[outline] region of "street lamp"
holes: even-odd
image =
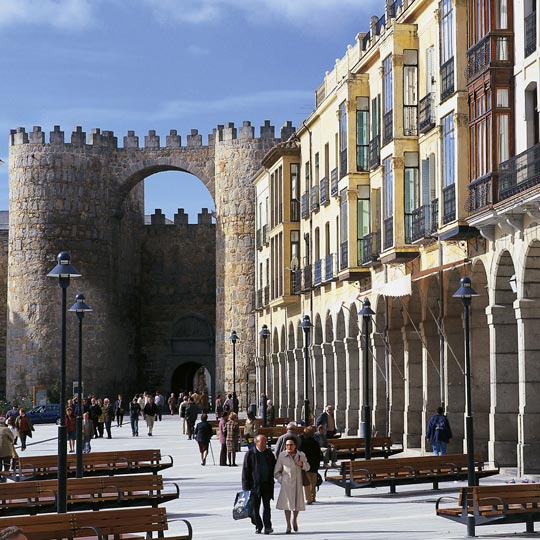
[[[364,349],[363,353],[364,375],[364,385],[363,408],[364,426],[365,448],[365,459],[371,459],[371,409],[369,395],[369,324],[371,321],[371,316],[375,315],[375,313],[371,308],[370,300],[366,298],[363,302],[362,307],[359,314],[363,319]]]
[[[468,486],[475,486],[474,442],[472,410],[471,382],[470,363],[470,310],[471,300],[473,296],[480,296],[472,287],[470,277],[463,277],[460,281],[460,287],[452,296],[456,298],[461,298],[464,308],[464,330],[465,352],[465,388],[466,410],[465,425],[467,448]],[[474,516],[468,516],[467,523],[467,534],[470,538],[475,536],[475,529]]]
[[[266,388],[266,367],[267,345],[267,340],[270,334],[270,332],[266,324],[263,324],[261,329],[259,333],[263,340],[263,380],[261,396],[262,410],[262,423],[265,428],[267,424],[267,407],[266,403],[267,399]]]
[[[76,422],[76,478],[83,478],[83,457],[82,452],[83,448],[82,439],[82,423],[83,419],[82,402],[82,354],[83,332],[83,320],[86,312],[91,312],[92,308],[85,303],[85,296],[82,294],[76,294],[76,303],[72,305],[68,311],[75,313],[79,322],[78,343],[78,393],[77,397],[78,411]]]
[[[309,355],[310,331],[313,326],[308,315],[305,315],[299,326],[304,331],[304,425],[308,427],[310,416],[310,406],[308,392],[308,383]]]
[[[58,284],[62,291],[61,334],[61,360],[60,383],[60,418],[58,426],[58,458],[57,462],[58,476],[58,486],[57,513],[67,513],[67,431],[65,423],[66,387],[66,295],[69,284],[72,277],[79,277],[82,275],[70,264],[71,258],[69,252],[61,252],[57,257],[57,265],[46,276],[58,279]]]
[[[235,330],[232,330],[231,334],[228,339],[232,342],[233,360],[233,409],[235,413],[238,413],[238,400],[236,394],[236,343],[238,339],[238,336]]]

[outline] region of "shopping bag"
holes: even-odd
[[[236,495],[235,502],[233,508],[233,519],[237,520],[241,519],[245,519],[252,516],[253,512],[253,498],[252,494],[250,490],[245,490],[237,493]]]

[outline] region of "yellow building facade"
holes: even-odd
[[[270,330],[265,358],[261,339],[257,359],[259,378],[266,362],[267,392],[281,414],[301,420],[306,375],[308,379],[308,397],[316,417],[327,403],[334,405],[340,430],[350,435],[361,432],[364,377],[368,375],[374,434],[387,434],[407,448],[426,451],[425,434],[427,420],[440,404],[446,408],[454,433],[451,451],[461,452],[465,448],[463,417],[465,409],[462,301],[452,297],[462,276],[470,275],[479,297],[474,299],[471,312],[472,376],[476,450],[493,459],[497,449],[493,397],[489,389],[498,383],[493,377],[493,333],[488,324],[491,300],[486,260],[490,260],[490,242],[468,223],[470,206],[469,135],[467,4],[464,0],[400,0],[387,4],[383,16],[371,17],[369,31],[359,34],[316,91],[314,111],[298,128],[294,137],[268,153],[254,182],[257,192],[258,228],[267,227],[266,241],[258,242],[256,308],[258,329],[265,323]],[[357,315],[367,297],[375,313],[369,330],[368,371],[364,360],[362,322]],[[309,364],[304,374],[304,336],[299,324],[306,313],[314,324],[309,335]],[[263,212],[266,207],[273,209],[274,219]]]

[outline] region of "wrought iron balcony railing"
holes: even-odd
[[[370,233],[362,238],[362,265],[366,266],[378,260],[380,253],[380,235],[378,231],[373,231],[375,232]]]
[[[534,11],[525,17],[525,41],[524,54],[526,58],[533,53],[536,49],[537,44],[536,27],[536,11]]]
[[[493,205],[496,194],[497,175],[493,173],[488,174],[476,179],[468,185],[469,195],[466,205],[467,211],[472,214],[486,207]]]
[[[301,217],[306,220],[309,216],[308,193],[303,193],[301,197]]]
[[[342,270],[348,268],[349,264],[348,255],[348,242],[346,241],[347,242],[342,242],[340,245],[340,270]]]
[[[487,35],[467,51],[467,58],[466,77],[469,80],[486,70],[491,62],[491,39],[490,35]]]
[[[428,93],[425,97],[420,100],[419,105],[418,120],[418,124],[419,132],[423,134],[426,133],[435,127],[436,123],[435,112],[435,93]]]
[[[258,250],[262,250],[263,246],[262,233],[262,229],[257,229],[256,232],[256,245]]]
[[[379,138],[378,136],[370,140],[369,149],[369,165],[370,169],[374,169],[380,165],[380,145]]]
[[[322,259],[319,259],[314,262],[313,271],[313,286],[317,286],[321,284],[322,280]]]
[[[269,229],[268,225],[264,224],[262,228],[262,242],[265,244],[263,245],[268,245],[269,243]]]
[[[455,183],[443,188],[443,224],[448,224],[456,219],[456,198]]]
[[[499,201],[506,199],[524,191],[536,185],[540,184],[540,144],[537,144],[522,153],[499,165]]]
[[[319,187],[317,186],[312,186],[310,192],[310,211],[313,212],[319,209]]]
[[[433,200],[432,203],[420,206],[411,213],[411,224],[410,237],[408,241],[409,243],[413,243],[431,236],[433,229],[431,219],[432,221]]]
[[[269,304],[270,294],[270,288],[268,285],[264,287],[263,292],[263,305],[267,305]]]
[[[394,230],[393,221],[393,216],[388,218],[384,219],[384,249],[388,249],[392,247],[394,243],[393,234]]]
[[[383,119],[383,146],[391,142],[393,138],[393,109],[384,114]]]
[[[454,59],[453,57],[443,64],[440,69],[441,91],[441,99],[446,99],[454,93],[455,86],[454,75]]]
[[[301,271],[299,270],[294,270],[296,271],[291,271],[290,276],[291,294],[294,295],[299,295],[301,292]]]
[[[339,178],[343,178],[347,173],[348,168],[347,157],[347,148],[344,148],[346,149],[340,151],[339,156]]]
[[[296,199],[292,199],[290,202],[290,221],[293,222],[299,222],[300,220],[300,201]]]
[[[307,291],[312,289],[312,266],[313,265],[309,264],[302,269],[302,291]]]
[[[329,203],[328,178],[325,177],[321,179],[320,184],[320,204],[323,205]]]
[[[433,199],[431,203],[431,226],[430,233],[433,234],[437,232],[439,227],[439,202],[438,197],[437,199]]]
[[[331,196],[337,196],[339,191],[338,186],[338,172],[337,168],[336,168],[331,171],[330,177],[331,175]]]
[[[263,306],[263,291],[264,290],[260,289],[256,291],[255,298],[255,308],[257,309],[261,309]]]
[[[335,253],[331,253],[326,256],[325,261],[325,269],[324,282],[328,282],[332,280],[337,277],[337,258]]]

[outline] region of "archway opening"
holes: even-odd
[[[211,394],[210,390],[212,387],[212,377],[208,369],[198,362],[190,361],[182,364],[175,369],[170,380],[170,391],[177,395],[181,392],[187,393],[191,391],[204,392]]]

